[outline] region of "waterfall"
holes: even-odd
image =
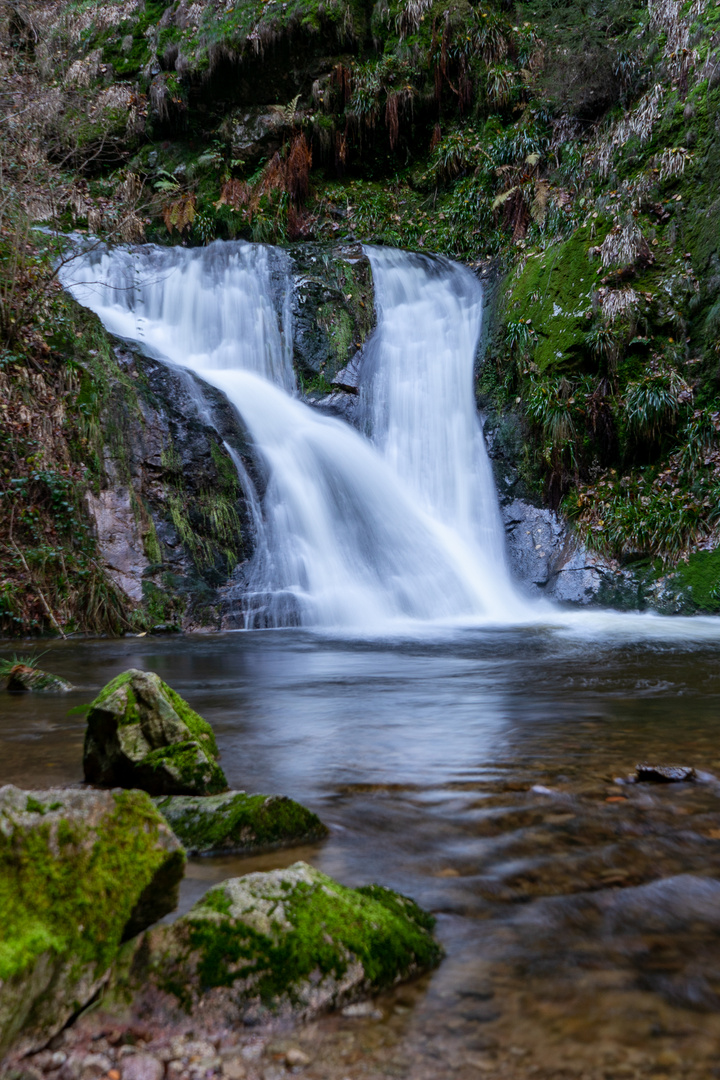
[[[145,247],[95,250],[66,264],[62,282],[80,302],[96,311],[109,331],[139,343],[145,352],[189,369],[224,392],[244,421],[269,479],[260,506],[252,505],[260,540],[244,586],[248,625],[301,625],[388,631],[408,621],[516,621],[525,608],[511,585],[504,558],[503,536],[490,468],[473,399],[473,365],[481,324],[482,290],[470,272],[449,261],[369,248],[376,288],[379,326],[368,348],[360,386],[366,438],[340,420],[322,414],[297,399],[292,369],[291,284],[288,256],[276,249],[243,243],[217,241],[203,249]]]

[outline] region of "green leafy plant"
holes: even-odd
[[[0,659],[0,676],[5,677],[9,675],[15,666],[23,666],[33,669],[37,669],[40,660],[45,654],[45,652],[40,654],[22,655],[15,653],[10,658]]]
[[[689,405],[692,400],[692,392],[688,384],[676,371],[656,364],[649,367],[643,378],[632,382],[628,386],[625,397],[625,413],[629,429],[635,437],[655,440],[666,430],[674,425],[683,407]]]

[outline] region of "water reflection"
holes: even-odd
[[[156,670],[208,718],[216,730],[226,773],[234,787],[291,794],[317,811],[332,828],[327,843],[252,859],[193,860],[185,883],[183,909],[222,877],[305,859],[350,885],[377,880],[408,893],[436,912],[449,957],[432,977],[381,1000],[383,1020],[325,1017],[304,1035],[322,1076],[576,1076],[712,1075],[720,1044],[720,923],[717,916],[720,873],[720,711],[720,643],[697,641],[587,639],[538,628],[391,643],[324,640],[298,632],[54,644],[42,662],[82,688],[68,699],[0,696],[0,780],[34,787],[80,780],[83,720],[66,714],[112,676],[131,665]],[[615,782],[645,758],[691,764],[708,775],[700,785],[622,786]]]

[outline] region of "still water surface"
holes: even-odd
[[[433,641],[337,641],[295,630],[223,635],[52,643],[41,664],[80,687],[66,698],[0,695],[0,781],[34,788],[81,780],[83,719],[67,715],[114,675],[132,666],[156,671],[213,724],[231,787],[290,795],[312,807],[332,829],[321,845],[247,859],[192,860],[182,892],[183,911],[212,883],[226,876],[305,859],[348,885],[377,881],[403,891],[436,913],[447,958],[435,974],[378,1001],[375,1018],[325,1017],[300,1033],[314,1060],[307,1077],[569,1077],[720,1076],[720,778],[720,655],[720,635],[708,622],[703,633],[651,640],[626,632],[621,639],[547,628],[453,632]],[[703,775],[698,784],[623,786],[615,782],[645,759],[694,765]]]

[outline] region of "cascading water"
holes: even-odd
[[[482,289],[472,272],[445,259],[414,255],[392,249],[368,248],[377,300],[378,327],[363,374],[361,390],[367,427],[386,461],[427,512],[448,527],[448,543],[455,544],[457,537],[467,548],[463,556],[467,573],[483,579],[476,584],[493,610],[502,610],[511,600],[505,557],[504,535],[493,478],[473,395],[474,366],[482,319]],[[496,596],[487,596],[487,578],[496,581]]]
[[[201,250],[146,247],[95,251],[67,263],[62,281],[80,302],[96,311],[109,331],[136,342],[153,355],[189,369],[224,392],[241,415],[269,477],[262,502],[262,533],[246,583],[248,625],[281,625],[290,622],[335,628],[387,629],[409,620],[505,622],[521,618],[526,605],[514,593],[504,562],[502,532],[491,475],[472,396],[472,373],[481,320],[481,287],[467,270],[446,261],[370,249],[380,317],[363,376],[363,403],[370,440],[294,398],[290,309],[291,285],[287,257],[279,250],[238,242],[216,242]]]

